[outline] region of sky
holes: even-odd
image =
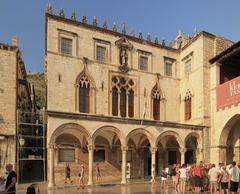
[[[12,36],[16,35],[19,40],[19,46],[23,53],[23,58],[27,70],[34,72],[44,72],[45,24],[45,12],[47,4],[52,3],[54,14],[59,14],[60,8],[64,9],[66,17],[70,18],[72,12],[75,10],[78,21],[85,15],[88,19],[88,22],[91,22],[95,15],[100,26],[105,19],[110,29],[115,21],[119,29],[121,29],[122,23],[126,23],[127,32],[134,30],[136,36],[140,30],[145,38],[148,32],[153,40],[156,35],[160,41],[163,37],[167,42],[174,39],[180,29],[186,35],[192,35],[195,28],[199,31],[205,31],[222,36],[234,41],[240,40],[240,0],[0,0],[0,42],[10,44]]]

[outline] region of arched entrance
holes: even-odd
[[[195,132],[191,132],[190,135],[189,133],[185,139],[185,163],[188,164],[194,164],[192,163],[197,162],[198,159],[200,159],[198,155],[198,151],[202,151],[199,149],[198,148],[198,142],[200,138],[200,136]]]
[[[225,162],[228,164],[229,164],[234,160],[239,160],[240,151],[239,147],[240,139],[240,114],[236,114],[227,122],[222,131],[220,137],[220,143],[219,141],[220,148],[219,159],[221,162]]]
[[[49,141],[48,152],[48,187],[52,187],[56,184],[62,184],[64,180],[64,176],[65,168],[66,164],[69,164],[71,169],[73,179],[78,179],[79,165],[82,164],[87,168],[89,168],[89,145],[91,145],[91,141],[90,134],[84,127],[78,124],[74,123],[68,123],[62,125],[55,129]],[[86,174],[88,174],[87,172],[86,170]]]
[[[94,152],[93,159],[93,165],[94,167],[98,163],[101,170],[101,174],[104,179],[100,182],[120,181],[121,179],[121,175],[122,153],[121,151],[122,147],[122,135],[119,129],[116,128],[112,126],[103,126],[95,131],[92,137],[93,137]]]
[[[150,178],[152,175],[152,167],[154,163],[154,169],[156,164],[155,159],[152,162],[152,144],[151,139],[152,141],[152,136],[147,130],[141,129],[135,129],[129,133],[127,137],[128,155],[128,159],[127,161],[129,165],[130,163],[130,178]]]

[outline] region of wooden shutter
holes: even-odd
[[[160,120],[160,99],[154,98],[153,101],[153,116],[154,120]]]
[[[79,89],[79,111],[85,113],[89,113],[90,97],[90,91],[89,84],[86,85],[85,82]]]
[[[114,116],[118,116],[118,91],[116,87],[115,86],[112,90],[112,115]]]
[[[134,117],[134,91],[132,90],[129,91],[128,102],[128,113],[129,117]]]
[[[191,98],[185,98],[184,105],[185,103],[185,120],[187,120],[191,119]]]
[[[123,87],[121,90],[120,99],[120,111],[121,117],[126,117],[126,91]]]

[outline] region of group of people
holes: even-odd
[[[17,175],[15,171],[13,169],[13,165],[11,164],[7,164],[6,167],[7,178],[5,179],[2,175],[0,178],[0,193],[2,193],[15,194],[16,190]]]
[[[216,168],[216,164],[205,164],[202,160],[199,164],[195,163],[191,165],[187,165],[183,164],[181,167],[179,164],[174,164],[172,169],[165,168],[161,171],[160,175],[161,179],[161,187],[164,191],[166,187],[166,181],[168,176],[171,176],[172,178],[174,188],[177,193],[184,193],[188,190],[190,190],[194,193],[198,194],[202,192],[209,191],[213,194],[219,193],[224,194],[237,194],[240,188],[239,189],[240,162],[237,166],[236,162],[232,162],[232,164],[226,166],[226,165],[220,162]]]
[[[78,189],[82,188],[83,190],[85,187],[85,176],[84,178],[85,172],[85,166],[82,164],[80,168],[80,171],[78,175],[79,179],[79,184]],[[70,164],[66,164],[65,171],[65,184],[66,182],[67,184],[69,179],[70,183],[73,183],[73,180],[71,178],[71,169],[69,165]],[[96,183],[99,183],[101,178],[100,167],[99,163],[97,163],[96,166]]]

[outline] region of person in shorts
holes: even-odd
[[[226,171],[226,166],[223,166],[221,172],[220,177],[219,175],[219,180],[221,187],[221,193],[226,194],[224,193],[229,193],[228,189],[229,185],[228,183],[229,179],[229,174],[227,170]]]
[[[78,189],[80,189],[80,186],[83,190],[85,188],[84,179],[85,169],[84,165],[81,165],[81,167],[79,175],[79,185]]]
[[[184,163],[180,169],[179,168],[180,174],[180,191],[181,193],[185,193],[186,189],[186,185],[187,173],[187,169],[185,164]]]
[[[239,179],[240,170],[239,169],[236,165],[236,163],[234,160],[232,163],[232,167],[230,171],[230,190],[231,194],[237,194],[238,191]]]
[[[218,184],[218,177],[220,174],[220,172],[218,168],[216,168],[215,164],[212,164],[211,168],[208,173],[209,178],[210,182],[210,193],[215,193],[217,192]]]
[[[71,170],[69,164],[66,164],[65,171],[65,182],[66,184],[68,179],[72,184],[73,180],[71,180]]]
[[[161,189],[164,190],[166,189],[166,183],[167,177],[167,173],[165,168],[163,168],[160,174],[161,180]]]
[[[170,174],[172,178],[173,183],[173,187],[176,188],[176,164],[173,164],[173,169],[172,169]]]

